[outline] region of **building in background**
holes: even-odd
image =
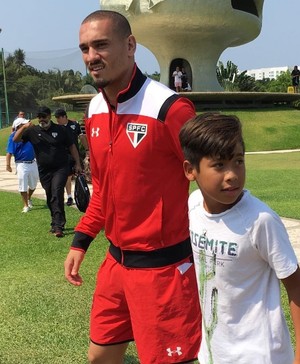
[[[276,67],[262,68],[249,70],[245,73],[248,75],[255,78],[255,80],[271,79],[275,79],[280,75],[288,71],[292,71],[293,67],[291,66],[284,66],[282,67]]]

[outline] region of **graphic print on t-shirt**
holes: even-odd
[[[212,353],[211,343],[212,337],[217,326],[218,320],[218,314],[217,310],[218,304],[218,289],[213,285],[216,273],[216,266],[224,266],[226,260],[231,260],[231,258],[237,256],[237,244],[233,242],[230,242],[210,240],[207,237],[207,231],[203,230],[201,234],[193,233],[191,230],[191,242],[198,248],[199,260],[199,279],[200,285],[199,289],[200,293],[200,298],[202,310],[209,314],[202,315],[203,325],[204,325],[207,347],[209,355],[209,360],[208,364],[214,364]],[[205,307],[208,302],[210,307]],[[220,256],[226,256],[223,260]]]

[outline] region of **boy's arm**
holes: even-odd
[[[11,164],[11,160],[12,154],[10,153],[6,153],[6,169],[8,172],[12,172]]]
[[[294,364],[300,364],[300,270],[298,265],[297,271],[287,278],[281,280],[284,285],[288,295],[291,315],[293,322],[295,334],[295,341],[296,343]]]

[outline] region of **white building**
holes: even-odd
[[[275,79],[280,75],[283,73],[284,73],[289,70],[292,71],[294,67],[288,66],[284,66],[282,67],[276,67],[264,68],[248,70],[246,73],[248,75],[255,78],[255,80],[262,80],[267,78],[271,79]]]

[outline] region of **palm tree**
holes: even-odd
[[[257,85],[255,83],[255,79],[245,73],[248,71],[239,72],[238,68],[235,64],[228,60],[225,68],[224,64],[220,61],[216,70],[217,76],[218,81],[225,91],[254,91],[257,89]]]
[[[24,51],[23,50],[19,48],[19,49],[15,50],[13,54],[9,54],[7,58],[6,59],[6,64],[7,68],[11,69],[13,74],[14,73],[20,77],[28,75],[37,75],[38,71],[34,68],[31,66],[26,64],[25,59],[26,56]]]
[[[71,69],[72,70],[67,70],[63,71],[62,75],[64,82],[64,92],[69,93],[67,92],[71,92],[75,90],[80,90],[83,85],[81,72],[77,71],[75,72]]]
[[[234,82],[234,80],[238,73],[238,68],[235,64],[228,60],[225,68],[223,62],[219,61],[219,63],[216,70],[218,80],[221,85],[226,81]]]
[[[15,63],[18,67],[19,68],[26,66],[25,57],[25,52],[21,49],[20,48],[14,51],[14,61]]]

